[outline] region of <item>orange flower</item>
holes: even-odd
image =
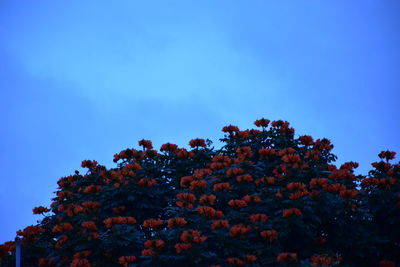
[[[302,197],[311,194],[307,191],[298,191],[300,192],[292,193],[289,195],[289,199],[294,200],[294,199],[298,199]]]
[[[358,195],[358,190],[354,189],[350,189],[352,190],[345,190],[341,191],[339,195],[341,196],[339,197],[346,198],[353,198]]]
[[[331,144],[330,140],[326,138],[321,138],[323,139],[317,139],[314,144],[314,149],[321,150],[321,151],[324,150],[329,151],[334,147]]]
[[[229,222],[226,220],[215,220],[214,222],[213,220],[211,227],[213,230],[218,229],[222,227],[227,228],[229,227]]]
[[[245,147],[240,147],[236,149],[236,152],[240,158],[244,158],[247,157],[249,158],[253,156],[253,154],[251,148],[248,146],[243,146]]]
[[[97,210],[101,205],[102,204],[98,202],[94,202],[86,201],[87,202],[82,202],[81,206],[86,210],[83,210],[87,213],[95,212],[95,210]]]
[[[119,206],[117,207],[113,207],[112,209],[114,213],[118,214],[123,212],[127,209],[126,208],[125,206]]]
[[[85,251],[78,252],[73,255],[73,258],[76,259],[88,257],[93,253],[89,250],[85,250]]]
[[[144,153],[146,157],[151,158],[155,157],[159,155],[157,151],[152,149],[147,149]]]
[[[1,259],[4,255],[4,254],[8,255],[16,250],[15,242],[13,241],[8,241],[3,244],[0,244],[0,257]]]
[[[58,225],[55,225],[52,230],[53,233],[59,233],[63,232],[63,230],[62,226]]]
[[[282,157],[282,156],[292,154],[293,154],[297,151],[295,149],[291,147],[286,147],[288,148],[285,148],[279,151],[278,154],[278,155]]]
[[[281,178],[286,174],[289,172],[288,166],[284,164],[281,164],[279,165],[272,171],[273,175],[277,178]]]
[[[136,219],[133,217],[111,217],[104,220],[103,221],[103,222],[106,226],[106,228],[110,228],[115,224],[134,224],[136,223]]]
[[[312,136],[304,135],[305,136],[300,136],[299,139],[300,143],[306,146],[312,145],[313,144],[313,140]]]
[[[262,118],[263,119],[259,119],[254,122],[254,126],[255,125],[258,127],[267,127],[270,122],[270,120]]]
[[[261,133],[261,131],[256,129],[252,129],[249,131],[251,135],[255,136]]]
[[[251,175],[247,174],[243,175],[237,176],[236,181],[239,182],[249,182],[253,181],[253,179]]]
[[[213,185],[213,190],[217,192],[218,191],[229,191],[230,189],[231,188],[229,183],[217,183]]]
[[[335,192],[342,191],[346,190],[346,186],[338,183],[334,184],[328,184],[324,186],[323,185],[323,190],[327,191],[328,192]]]
[[[241,168],[230,168],[226,171],[227,177],[231,177],[245,173],[243,172],[245,171]]]
[[[336,260],[334,258],[327,256],[314,256],[310,258],[311,263],[312,261],[312,266],[330,266],[334,265]]]
[[[196,188],[198,188],[202,190],[205,190],[207,183],[207,181],[205,180],[197,180],[190,182],[190,188],[191,192],[195,191]]]
[[[302,214],[301,210],[300,210],[296,208],[290,208],[292,209],[287,209],[283,210],[282,215],[282,217],[288,217],[292,215],[299,216],[303,215]]]
[[[251,134],[249,130],[243,130],[245,131],[240,131],[236,132],[236,133],[235,137],[238,138],[236,137],[243,138],[249,138]]]
[[[250,202],[257,203],[261,203],[262,201],[260,197],[256,195],[245,195],[242,199],[247,203],[252,203]]]
[[[242,208],[247,206],[247,205],[246,201],[237,199],[233,200],[233,199],[229,201],[228,204],[229,206],[234,207]]]
[[[381,161],[382,162],[375,162],[371,163],[372,166],[378,170],[384,172],[388,171],[391,167],[391,164],[390,163]]]
[[[216,201],[216,196],[212,194],[210,195],[202,195],[199,200],[199,203],[207,203],[211,205],[214,205],[215,199]]]
[[[152,256],[156,254],[156,252],[154,250],[150,249],[145,249],[141,251],[141,255],[144,256]]]
[[[193,208],[193,203],[195,202],[196,198],[194,194],[190,193],[181,193],[177,194],[178,201],[176,203],[177,206],[182,208],[186,207],[190,209]]]
[[[102,192],[102,187],[98,185],[99,186],[92,185],[90,186],[86,186],[88,187],[83,188],[83,192],[87,194],[99,192]]]
[[[125,266],[123,267],[127,267],[130,265],[128,264],[137,260],[136,256],[120,256],[118,260],[119,264]]]
[[[318,161],[321,157],[322,154],[321,151],[315,150],[311,150],[306,152],[304,158],[306,159],[310,159],[316,161]]]
[[[267,221],[268,217],[266,214],[252,214],[250,217],[251,222],[253,222],[253,223],[258,221],[263,222]]]
[[[258,186],[262,183],[269,184],[267,185],[271,185],[275,184],[275,178],[273,177],[263,177],[259,179],[258,179],[255,181],[254,182],[256,186]]]
[[[179,159],[184,159],[191,158],[195,156],[194,152],[190,151],[189,153],[185,148],[180,148],[182,149],[178,149],[176,153]]]
[[[180,182],[180,186],[183,188],[187,188],[193,180],[194,180],[192,176],[185,176],[181,178]]]
[[[329,178],[337,180],[355,180],[356,178],[356,177],[350,170],[346,169],[341,169],[337,170],[334,170],[329,177]]]
[[[38,261],[38,263],[39,267],[50,266],[56,265],[54,264],[57,262],[55,262],[53,257],[49,257],[51,258],[40,258]]]
[[[164,241],[159,239],[160,240],[148,240],[144,242],[144,244],[145,248],[158,250],[162,249],[165,245],[165,242]]]
[[[260,233],[260,234],[263,239],[268,239],[270,243],[271,242],[277,239],[278,233],[276,230],[265,230],[261,232]]]
[[[236,126],[230,125],[228,126],[224,126],[222,130],[222,131],[226,133],[230,133],[239,131],[239,128]]]
[[[22,236],[24,241],[27,242],[35,241],[39,239],[40,235],[46,231],[45,228],[44,228],[40,226],[28,226],[24,228],[22,232],[21,230],[17,231],[17,233],[18,236]],[[63,228],[61,232],[65,231],[64,230]],[[68,227],[67,229],[69,229]]]
[[[293,262],[297,261],[297,253],[280,253],[277,257],[277,262]]]
[[[41,206],[37,207],[36,206],[33,210],[33,214],[41,214],[49,211],[49,209],[45,207]]]
[[[90,262],[86,259],[74,259],[71,264],[70,267],[91,267],[91,266]]]
[[[346,162],[341,165],[340,168],[341,169],[345,169],[351,171],[353,169],[358,168],[359,164],[359,163],[351,161],[350,162]]]
[[[54,232],[52,233],[60,233],[66,231],[72,230],[73,228],[71,224],[67,222],[68,223],[64,223],[60,225],[56,225],[54,226],[52,231]]]
[[[214,162],[210,164],[209,163],[208,167],[213,170],[219,170],[225,168],[226,166],[225,167],[223,163],[215,162]]]
[[[85,221],[87,222],[83,222],[82,225],[81,223],[82,227],[86,228],[90,230],[97,230],[96,224],[92,221]]]
[[[128,164],[123,167],[123,170],[130,170],[134,171],[137,170],[141,170],[141,166],[137,162],[133,162]],[[121,172],[119,172],[111,171],[111,176],[112,174],[113,178],[117,178],[119,176],[121,178],[123,178],[124,177],[119,175],[121,175]]]
[[[297,154],[287,154],[281,157],[282,161],[284,161],[286,163],[295,163],[300,161],[300,156]]]
[[[149,150],[153,148],[152,142],[150,140],[146,140],[142,139],[143,140],[138,141],[139,146],[143,146],[143,148]]]
[[[250,228],[245,226],[246,225],[241,224],[237,224],[230,228],[230,235],[234,237],[243,235],[249,232],[250,230]]]
[[[93,234],[92,232],[88,238],[89,241],[93,239],[98,239],[100,236],[97,232],[93,232]]]
[[[274,156],[276,153],[275,149],[271,148],[263,148],[258,150],[258,155],[259,153],[260,157],[264,158],[268,158]]]
[[[72,192],[68,191],[59,191],[58,193],[57,191],[58,200],[61,201],[72,196]]]
[[[242,266],[245,265],[245,262],[242,260],[238,258],[227,258],[226,261],[231,264],[238,266]]]
[[[178,243],[176,244],[175,245],[176,253],[179,254],[183,251],[186,250],[190,250],[188,249],[192,248],[192,244],[188,243]]]
[[[179,199],[179,200],[188,202],[193,203],[196,201],[196,196],[191,193],[180,193],[175,196]]]
[[[311,188],[314,188],[318,186],[321,187],[323,187],[327,185],[328,181],[326,178],[312,178],[309,183]]]
[[[148,219],[143,222],[143,227],[147,228],[151,227],[154,228],[161,227],[163,224],[164,223],[163,220],[159,219]]]
[[[178,202],[175,202],[177,206],[181,208],[185,208],[185,207],[189,209],[193,208],[193,204],[191,203],[185,203],[181,201],[176,201]]]
[[[378,154],[379,158],[384,159],[386,159],[388,161],[395,158],[396,152],[393,152],[388,150],[386,151],[382,151]]]
[[[245,258],[246,261],[251,263],[256,261],[257,259],[258,258],[254,255],[246,255]]]
[[[168,221],[168,226],[169,228],[178,227],[182,227],[186,225],[187,223],[187,222],[184,218],[178,217],[170,219]]]
[[[201,232],[194,230],[186,230],[181,233],[180,240],[181,241],[185,243],[193,243],[191,242],[198,243],[202,243],[206,241],[207,237],[205,236],[201,236]]]
[[[157,181],[155,179],[143,178],[139,180],[137,184],[140,186],[143,186],[152,187],[157,184]]]
[[[232,163],[232,159],[228,156],[222,154],[218,154],[216,155],[212,158],[212,162],[219,162],[223,163],[230,164]]]
[[[81,167],[84,168],[93,168],[97,166],[98,162],[94,160],[93,161],[89,160],[83,160],[81,164]]]
[[[200,215],[205,215],[209,218],[221,218],[225,215],[221,212],[223,211],[217,211],[213,208],[208,206],[200,206],[196,208],[197,213]]]
[[[175,144],[167,143],[165,144],[163,144],[160,149],[160,151],[173,152],[177,152],[178,148],[179,147]]]
[[[374,186],[379,184],[379,179],[377,178],[365,178],[361,180],[361,184],[364,186]]]
[[[288,184],[287,187],[288,190],[302,190],[302,191],[306,190],[306,185],[303,183],[296,182],[292,182]]]
[[[206,147],[205,140],[203,139],[197,139],[199,138],[190,140],[189,145],[191,145],[189,146],[193,148],[196,147]]]
[[[212,170],[207,168],[205,169],[195,169],[193,173],[192,177],[197,180],[204,178],[208,175],[212,173]]]

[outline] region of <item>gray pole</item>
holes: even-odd
[[[16,237],[15,239],[16,251],[16,255],[15,253],[16,259],[16,267],[21,267],[21,242],[20,238]]]

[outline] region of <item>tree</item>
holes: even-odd
[[[161,146],[160,152],[153,150],[151,140],[142,140],[138,143],[143,149],[126,149],[115,155],[116,168],[108,169],[95,161],[84,160],[81,165],[89,170],[84,175],[77,172],[58,181],[59,189],[50,208],[36,207],[33,213],[45,215],[38,225],[28,227],[17,233],[22,238],[25,266],[270,266],[396,266],[400,261],[400,197],[399,188],[400,164],[388,163],[395,157],[395,152],[383,151],[379,154],[381,161],[371,164],[374,168],[365,176],[353,174],[358,163],[348,162],[338,167],[332,163],[338,158],[330,152],[333,146],[327,138],[314,140],[311,136],[294,137],[294,130],[287,121],[260,119],[254,124],[261,129],[241,130],[231,125],[223,127],[222,149],[214,149],[210,140],[194,139],[189,142],[190,150],[168,143]],[[4,266],[13,266],[15,245],[12,241],[0,246],[0,258]]]

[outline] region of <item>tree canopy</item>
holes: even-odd
[[[115,168],[108,169],[94,160],[83,160],[82,165],[88,171],[63,177],[58,182],[58,189],[50,207],[34,207],[33,212],[44,216],[37,224],[16,232],[22,240],[24,266],[191,266],[370,266],[393,267],[400,263],[400,163],[390,163],[395,157],[396,152],[384,151],[379,153],[379,161],[372,163],[372,170],[366,175],[354,175],[357,162],[347,162],[338,167],[334,163],[337,157],[331,153],[333,146],[327,138],[317,139],[307,135],[295,137],[295,133],[287,121],[260,119],[254,122],[258,129],[241,130],[233,125],[223,127],[223,146],[219,149],[214,148],[211,141],[197,138],[189,142],[190,150],[170,143],[163,144],[158,152],[149,140],[140,140],[138,149],[129,148],[114,155]],[[0,258],[2,266],[15,266],[15,242],[7,242],[0,246]]]

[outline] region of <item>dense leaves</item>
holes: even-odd
[[[384,150],[379,155],[380,161],[372,163],[373,169],[365,176],[354,176],[355,162],[347,162],[338,167],[332,163],[337,159],[331,152],[333,146],[327,138],[314,140],[311,136],[294,137],[294,130],[287,121],[255,120],[255,125],[261,128],[241,131],[233,125],[224,127],[223,148],[215,150],[210,140],[194,139],[189,142],[190,150],[169,143],[162,145],[159,152],[154,149],[150,140],[139,140],[140,149],[126,149],[115,155],[116,168],[108,169],[91,160],[82,161],[82,167],[89,169],[84,175],[77,172],[58,181],[59,188],[50,208],[36,207],[32,212],[45,215],[38,225],[30,226],[16,233],[22,240],[24,266],[255,266],[372,266],[393,267],[400,263],[400,164],[391,164],[396,153]],[[1,266],[13,266],[15,257],[15,242],[8,242],[0,246]]]

